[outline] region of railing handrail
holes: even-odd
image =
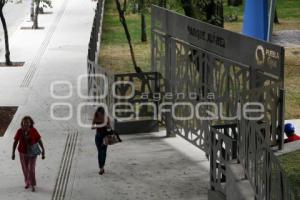
[[[105,0],[98,0],[95,11],[95,14],[93,22],[92,30],[90,35],[90,39],[88,47],[88,60],[95,62],[96,62],[96,59],[97,55],[95,54],[98,54],[100,49],[100,42],[102,31],[103,13],[105,2]],[[98,44],[99,42],[99,46]]]
[[[270,144],[270,138],[266,138],[270,135],[266,134],[270,132],[271,122],[262,120],[258,121],[252,120],[247,120],[243,118],[239,124],[238,155],[238,159],[241,163],[244,169],[246,176],[252,185],[256,195],[256,199],[264,199],[269,200],[273,199],[284,200],[295,200],[295,195],[292,186],[287,178],[283,169]],[[276,88],[276,84],[263,88],[268,89],[273,87]],[[281,90],[280,86],[278,89]],[[244,97],[246,96],[240,95]],[[258,102],[260,101],[256,99]]]

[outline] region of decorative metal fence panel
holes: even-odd
[[[257,199],[270,199],[272,195],[279,194],[275,192],[275,183],[273,179],[282,181],[280,189],[281,197],[291,195],[287,181],[283,176],[283,172],[272,153],[271,145],[281,149],[283,144],[284,102],[284,48],[204,23],[198,21],[159,7],[152,6],[152,70],[160,73],[164,80],[164,94],[171,93],[175,99],[164,101],[179,105],[184,102],[191,105],[183,107],[178,107],[172,111],[175,118],[166,112],[164,119],[169,119],[166,128],[168,132],[174,132],[204,151],[210,157],[211,167],[211,188],[224,194],[226,187],[226,172],[225,163],[232,159],[242,159],[245,168],[246,174],[256,191]],[[263,137],[258,138],[256,133],[249,130],[260,130],[260,125],[245,126],[241,110],[247,102],[261,103],[264,109],[263,113],[264,117],[260,120],[261,124],[269,124],[264,128]],[[193,110],[202,117],[194,116],[181,121],[177,117],[187,117]],[[212,118],[210,114],[218,110],[218,118]],[[235,128],[224,128],[231,124],[238,124]],[[276,176],[269,173],[271,166],[275,169],[271,172],[276,172]],[[231,134],[226,136],[227,131],[231,129]],[[271,162],[267,161],[270,157],[274,158]],[[265,146],[254,146],[265,143]],[[265,167],[270,167],[266,171]]]
[[[115,83],[118,83],[114,89],[115,94],[114,103],[117,109],[119,109],[122,111],[116,113],[116,117],[121,118],[132,120],[157,120],[158,116],[158,105],[161,101],[160,84],[161,86],[160,78],[159,74],[155,72],[143,72],[140,73],[115,74]],[[126,109],[131,110],[127,112],[121,112]]]
[[[88,61],[88,94],[90,98],[90,102],[95,106],[99,106],[104,105],[103,107],[105,108],[108,115],[112,117],[113,115],[113,109],[114,101],[113,94],[111,89],[114,82],[114,73],[106,69],[91,61]]]
[[[264,114],[263,112],[264,118],[260,120],[264,122],[271,124],[269,128],[265,134],[265,140],[270,144],[268,145],[273,146],[283,141],[283,135],[278,133],[282,131],[283,125],[283,117],[282,113],[283,111],[284,95],[284,91],[281,86],[281,82],[275,83],[257,88],[241,93],[241,104],[248,102],[258,102],[262,104],[264,108]]]
[[[268,140],[266,140],[266,133],[268,133],[271,125],[269,122],[257,121],[244,119],[240,121],[240,126],[239,153],[239,159],[245,170],[246,176],[251,183],[255,191],[256,195],[256,199],[269,200],[296,200],[293,189],[285,175],[284,171],[281,167],[279,162],[269,145]]]
[[[124,103],[119,107],[125,109],[127,104],[133,106],[134,112],[119,112],[119,117],[128,117],[131,113],[135,119],[159,117],[159,104],[164,103],[170,103],[166,108],[171,109],[176,118],[169,113],[162,116],[168,132],[178,134],[199,148],[205,151],[211,162],[211,188],[224,194],[226,190],[226,162],[237,158],[244,167],[246,176],[250,181],[256,193],[256,198],[268,200],[272,199],[295,200],[293,192],[270,146],[282,147],[283,136],[284,102],[283,77],[284,49],[278,46],[241,35],[180,15],[162,8],[152,7],[152,72],[140,73],[116,74],[98,65],[96,58],[99,51],[104,4],[104,0],[98,0],[89,46],[88,59],[88,92],[95,102],[107,104],[109,114],[113,116],[114,106],[119,103]],[[248,120],[236,114],[245,102],[253,101],[262,103],[265,109],[261,120]],[[211,117],[216,109],[218,113],[218,118]],[[188,102],[189,107],[180,106]],[[173,104],[179,105],[173,110]],[[192,118],[188,116],[193,112]],[[154,94],[160,94],[158,98]],[[105,94],[105,98],[100,98]],[[215,108],[212,104],[216,104]]]
[[[226,163],[229,161],[237,158],[237,124],[229,124],[227,125],[220,125],[211,127],[211,151],[210,155],[211,155],[210,159],[211,177],[210,175],[211,181],[211,186],[213,190],[220,191],[225,194],[226,192]]]
[[[168,37],[172,37],[198,47],[200,47],[208,51],[251,67],[254,69],[262,72],[269,76],[273,77],[279,81],[283,80],[284,48],[273,44],[252,38],[205,23],[199,22],[199,21],[159,7],[153,6],[151,11],[152,17],[152,29],[154,33],[159,33]]]
[[[274,84],[263,87],[257,89],[253,89],[242,95],[241,102],[247,102],[251,101],[262,102],[265,108],[264,113],[264,118],[260,120],[251,120],[243,118],[239,122],[238,154],[239,160],[244,167],[247,179],[249,179],[255,190],[257,199],[274,200],[294,200],[295,198],[292,187],[285,176],[284,171],[281,167],[279,162],[273,152],[272,148],[270,148],[272,139],[272,135],[270,133],[279,131],[279,126],[283,126],[276,122],[273,116],[279,115],[280,110],[271,110],[277,107],[284,94],[279,84]],[[273,140],[277,140],[281,138],[273,138]],[[251,115],[256,118],[253,113]]]
[[[210,93],[214,95],[213,102],[217,103],[223,117],[231,117],[234,122],[238,107],[240,94],[252,89],[277,83],[283,88],[283,76],[284,48],[235,33],[186,17],[165,9],[153,6],[152,9],[152,70],[161,73],[165,80],[166,92],[179,93],[183,92],[188,93],[192,92],[197,93],[199,99],[206,100]],[[279,101],[278,104],[272,104],[273,107],[267,107],[271,111],[279,111],[270,113],[269,119],[276,123],[283,124],[283,101]],[[279,126],[279,131],[274,131],[270,132],[270,138],[273,145],[278,145],[281,149],[283,138],[283,127]],[[192,128],[183,127],[190,132]],[[175,130],[176,133],[181,132],[181,130]],[[185,136],[190,133],[184,133]]]

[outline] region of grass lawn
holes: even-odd
[[[105,7],[105,14],[103,24],[103,30],[102,41],[99,59],[101,64],[106,67],[111,69],[117,72],[134,72],[133,63],[132,65],[131,57],[127,40],[124,31],[123,27],[120,22],[117,10],[115,5],[114,0],[107,0]],[[146,15],[147,27],[147,32],[148,42],[142,44],[140,37],[140,15],[136,14],[127,14],[126,18],[128,26],[131,36],[135,54],[138,66],[142,68],[143,70],[148,71],[150,70],[150,65],[151,53],[150,44],[151,36],[150,31],[151,27],[150,20],[150,15]]]
[[[300,154],[300,150],[293,152],[282,155],[278,157],[280,161],[281,165],[285,171],[288,178],[290,182],[293,186],[296,194],[296,199],[300,199],[300,170],[299,166]]]
[[[101,49],[99,57],[101,65],[111,69],[117,72],[134,72],[128,45],[127,40],[125,36],[124,31],[119,19],[114,0],[107,0],[106,3],[104,19]],[[300,49],[294,49],[290,48],[286,49],[285,76],[286,100],[286,119],[295,118],[300,118],[300,87],[298,87],[300,80]],[[150,70],[151,53],[150,44],[151,38],[150,25],[150,15],[146,15],[147,25],[147,30],[148,42],[144,43],[140,42],[140,14],[135,14],[127,13],[126,17],[134,48],[136,58],[138,66],[142,68],[145,72]],[[274,26],[274,30],[296,29],[300,30],[300,0],[277,0],[277,8],[280,24]],[[243,6],[238,7],[239,22],[225,23],[225,28],[233,31],[240,32],[242,28],[242,20]],[[230,10],[225,4],[225,16],[229,14]],[[181,12],[183,10],[175,9]]]
[[[298,0],[276,0],[276,3],[277,13],[279,17],[279,21],[281,19],[288,20],[292,20],[299,19],[300,21],[300,1]],[[243,18],[244,6],[245,5],[240,5],[240,6],[235,8],[229,7],[225,4],[224,5],[224,12],[225,16],[229,15],[234,10],[235,13],[237,13],[239,19],[241,22]],[[227,1],[222,1],[225,2]]]

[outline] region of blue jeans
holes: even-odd
[[[98,160],[99,168],[103,168],[105,164],[106,158],[107,149],[107,145],[105,145],[103,144],[103,140],[105,136],[105,134],[98,132],[95,137],[95,142],[97,147],[98,153]]]

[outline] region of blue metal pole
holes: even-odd
[[[268,0],[247,0],[246,2],[244,16],[243,33],[246,35],[259,39],[263,40],[267,40],[268,34],[268,5]]]

